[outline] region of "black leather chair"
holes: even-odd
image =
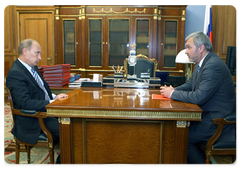
[[[26,147],[26,149],[28,157],[27,162],[28,160],[28,164],[30,164],[30,149],[34,146],[43,147],[47,147],[49,150],[50,159],[50,163],[53,164],[54,162],[54,145],[59,141],[56,139],[54,139],[51,133],[47,128],[44,123],[43,119],[47,117],[46,112],[37,112],[33,110],[27,110],[19,109],[21,110],[15,109],[14,109],[12,97],[10,92],[8,88],[7,89],[8,98],[9,100],[13,118],[13,124],[15,121],[15,115],[17,115],[31,117],[37,118],[39,122],[39,124],[42,130],[42,132],[39,136],[37,143],[33,144],[28,143],[20,141],[15,136],[15,146],[16,160],[16,164],[19,164],[19,155],[21,150],[20,149],[20,145]]]
[[[227,125],[228,127],[229,125],[234,126],[230,128],[234,128],[236,132],[236,115],[234,116],[229,116],[225,118],[217,118],[213,119],[213,123],[218,126],[215,133],[212,136],[207,142],[208,143],[202,143],[199,145],[200,149],[204,151],[206,155],[206,158],[205,163],[208,164],[210,163],[210,157],[213,155],[232,155],[233,159],[232,158],[232,162],[234,162],[236,158],[236,133],[235,134],[235,141],[229,140],[228,140],[226,136],[224,139],[220,137],[223,130],[223,127]]]
[[[141,73],[150,73],[150,77],[155,77],[156,75],[156,71],[158,66],[158,62],[153,58],[148,58],[147,56],[140,54],[136,56],[137,58],[137,62],[135,66],[135,73],[137,76],[137,78],[141,78]],[[127,57],[124,61],[124,65],[125,75],[131,73],[132,75],[133,71],[130,67],[128,63],[128,59]]]

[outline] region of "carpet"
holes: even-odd
[[[12,134],[11,135],[11,131],[13,127],[13,122],[11,110],[10,106],[6,105],[4,107],[4,149],[12,142],[14,138]],[[49,148],[41,147],[33,147],[31,150],[31,164],[49,164],[50,160],[48,149]],[[4,158],[6,163],[11,164],[15,164],[15,152],[5,152],[4,150]],[[27,164],[27,153],[25,152],[20,152],[20,161],[19,159],[20,164]],[[56,162],[57,157],[60,153],[60,149],[59,145],[56,145],[54,149],[54,158]]]

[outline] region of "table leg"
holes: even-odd
[[[72,163],[71,154],[71,123],[70,118],[59,118],[59,122],[60,138],[60,148],[61,160],[61,164],[70,164]]]

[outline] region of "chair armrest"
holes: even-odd
[[[216,125],[232,124],[236,124],[236,116],[229,116],[225,118],[217,118],[213,119],[213,123]]]
[[[22,109],[20,110],[12,108],[12,114],[17,115],[28,117],[33,117],[38,118],[42,117],[40,118],[45,118],[47,117],[47,113],[46,112],[42,112],[34,110],[28,110]]]
[[[217,118],[213,119],[213,123],[216,125],[218,125],[218,126],[215,132],[212,136],[208,141],[206,145],[207,149],[210,149],[211,151],[211,148],[216,141],[217,141],[221,134],[223,130],[224,125],[227,124],[236,124],[236,116],[229,116],[225,118]]]
[[[24,114],[29,114],[33,115],[37,113],[37,111],[35,110],[30,110],[20,109],[20,112]]]

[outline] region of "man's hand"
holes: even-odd
[[[62,94],[58,94],[55,98],[55,100],[59,99],[66,98],[69,96],[66,94],[60,93]]]
[[[174,90],[174,88],[170,85],[169,87],[165,85],[166,86],[161,86],[160,89],[161,96],[162,95],[164,96],[162,97],[171,98],[171,95]]]

